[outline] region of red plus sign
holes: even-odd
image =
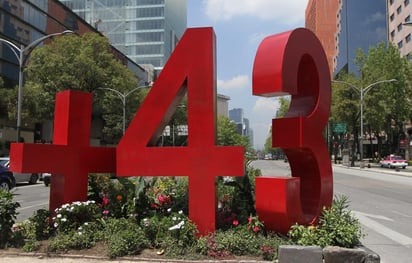
[[[88,173],[94,172],[98,173],[111,172],[116,172],[116,152],[115,148],[103,147],[90,147],[90,141],[92,98],[92,94],[76,91],[64,91],[56,94],[56,99],[53,144],[42,144],[12,143],[11,148],[10,157],[11,161],[10,170],[20,172],[48,172],[52,174],[51,185],[50,202],[49,206],[51,211],[65,203],[69,203],[75,201],[87,201]]]

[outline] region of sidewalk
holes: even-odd
[[[332,164],[334,166],[338,166],[350,169],[355,169],[365,171],[380,173],[387,174],[391,174],[395,175],[408,177],[412,177],[412,166],[409,166],[405,169],[381,168],[379,164],[375,163],[368,163],[366,160],[364,163],[364,168],[360,168],[360,164],[359,162],[355,162],[355,166],[352,167],[347,165],[341,164],[335,164],[333,161]]]

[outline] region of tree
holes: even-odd
[[[231,146],[236,145],[245,147],[245,153],[250,153],[252,152],[252,148],[250,145],[249,139],[247,136],[243,136],[236,131],[236,124],[229,119],[230,118],[220,116],[218,119],[217,124],[217,145],[224,146]]]
[[[280,118],[284,117],[287,113],[289,109],[290,103],[290,98],[288,97],[279,97],[278,101],[279,99],[280,106],[278,110],[276,112],[275,118]],[[269,135],[268,136],[265,142],[264,149],[266,153],[271,153],[275,155],[277,154],[281,154],[280,151],[282,151],[278,148],[273,148],[272,143],[272,127],[270,127]]]
[[[399,152],[399,145],[400,139],[404,139],[404,122],[411,119],[411,101],[412,91],[409,85],[411,78],[411,71],[409,63],[405,57],[401,57],[399,51],[395,45],[387,45],[382,42],[375,47],[371,47],[366,56],[362,52],[358,52],[356,60],[360,68],[360,74],[364,84],[372,83],[378,80],[385,79],[396,79],[398,82],[381,84],[370,91],[364,99],[365,118],[366,130],[370,133],[380,134],[383,130],[386,138],[387,153]]]
[[[130,71],[113,56],[109,42],[106,38],[94,33],[88,33],[81,36],[67,35],[56,38],[52,43],[36,48],[31,54],[29,63],[25,71],[27,75],[23,96],[22,121],[40,122],[53,119],[55,94],[60,91],[69,89],[95,93],[94,100],[96,107],[94,114],[102,115],[106,123],[105,131],[111,130],[110,138],[120,137],[122,133],[122,103],[116,94],[102,90],[96,91],[100,88],[111,88],[123,93],[136,87],[138,81]],[[127,104],[128,118],[134,114],[141,99],[137,93],[131,95]],[[9,118],[16,118],[15,107],[18,103],[9,103]],[[111,120],[116,118],[116,122]]]
[[[378,149],[370,149],[367,155],[372,156],[374,151],[390,153],[395,153],[399,151],[399,141],[404,135],[404,122],[411,118],[411,98],[412,92],[409,86],[411,79],[411,71],[410,66],[406,59],[401,57],[398,49],[394,46],[383,43],[379,43],[376,47],[371,47],[366,55],[360,48],[357,52],[355,62],[359,69],[359,74],[356,76],[352,74],[338,74],[337,80],[347,82],[358,88],[358,91],[348,85],[333,83],[332,96],[331,119],[332,123],[343,122],[347,124],[348,131],[352,133],[354,140],[352,147],[355,153],[355,144],[358,145],[358,141],[360,128],[360,89],[382,80],[396,79],[396,82],[376,84],[366,93],[364,91],[363,109],[364,107],[364,125],[365,137],[371,140],[375,135],[379,141]],[[383,138],[379,135],[383,133],[386,144],[386,149],[382,149],[381,145]]]

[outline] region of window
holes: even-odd
[[[403,46],[403,41],[401,41],[403,40],[399,41],[397,45],[400,50]]]
[[[404,6],[408,6],[410,1],[408,0],[404,0]]]
[[[411,34],[408,34],[405,38],[405,42],[408,43],[411,41]]]
[[[390,35],[391,35],[392,40],[395,36],[395,30],[393,30]]]
[[[390,4],[391,6],[394,2],[394,0],[390,0]]]
[[[390,17],[390,21],[393,21],[395,17],[393,13],[392,13]]]
[[[397,27],[397,31],[400,32],[402,29],[402,23],[400,23]]]
[[[397,9],[397,14],[400,14],[402,11],[402,6],[400,5]]]
[[[405,19],[404,21],[406,22],[410,22],[410,15],[408,15]]]

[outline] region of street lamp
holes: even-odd
[[[360,153],[360,168],[364,168],[363,159],[363,103],[364,97],[367,93],[370,90],[374,87],[379,84],[384,83],[396,82],[398,80],[394,79],[389,79],[391,80],[382,80],[371,84],[364,88],[363,87],[359,88],[352,84],[344,81],[334,80],[332,80],[332,82],[345,84],[347,85],[356,91],[360,94],[360,143],[359,147]]]
[[[19,63],[19,82],[18,86],[17,117],[17,128],[16,126],[17,134],[17,142],[21,141],[20,140],[21,126],[21,116],[22,100],[23,78],[23,72],[26,61],[30,54],[36,46],[46,39],[51,38],[55,36],[62,35],[69,33],[75,33],[70,30],[66,30],[62,32],[46,35],[32,42],[28,45],[25,48],[23,44],[20,45],[20,48],[12,42],[2,38],[0,38],[0,42],[4,42],[12,51],[16,57]]]
[[[139,89],[150,87],[151,86],[138,86],[127,92],[123,93],[120,92],[120,91],[110,88],[105,88],[101,87],[97,89],[102,90],[107,90],[115,93],[120,99],[122,103],[123,109],[123,125],[122,130],[123,128],[123,134],[125,133],[126,119],[126,99],[130,94]]]

